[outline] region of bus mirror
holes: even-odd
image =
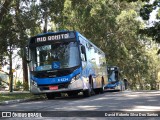
[[[85,58],[83,54],[81,54],[81,60],[84,61],[85,61]]]
[[[83,54],[87,53],[85,52],[85,48],[82,44],[81,49],[82,54]]]

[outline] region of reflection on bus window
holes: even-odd
[[[36,55],[33,54],[32,57],[32,61],[34,65],[35,68],[39,68],[34,70],[38,71],[47,70],[51,70],[52,68],[52,63],[55,62],[59,62],[60,64],[60,68],[66,68],[78,66],[80,63],[79,53],[78,50],[78,46],[77,42],[68,42],[64,43],[58,43],[49,45],[39,46],[32,50],[36,52],[32,52],[32,53],[36,53]]]

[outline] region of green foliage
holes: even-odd
[[[23,85],[23,89],[24,91],[28,91],[29,90],[29,86],[27,82],[24,82]]]
[[[144,34],[148,36],[153,38],[153,40],[154,40],[159,43],[160,43],[160,32],[159,34],[160,26],[160,22],[159,24],[160,16],[159,18],[160,14],[160,10],[159,8],[160,6],[160,1],[158,0],[154,0],[151,4],[151,2],[148,1],[150,0],[140,0],[144,2],[144,1],[146,2],[140,10],[140,15],[143,19],[144,20],[149,20],[151,14],[154,10],[158,10],[156,17],[158,22],[154,21],[154,23],[152,27],[148,27],[144,29],[140,30],[140,34]],[[138,0],[127,0],[125,1],[132,2],[137,2]]]
[[[21,90],[23,86],[23,83],[19,81],[17,81],[15,87],[14,91],[15,90]]]

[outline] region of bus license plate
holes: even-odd
[[[58,86],[49,86],[49,90],[57,90],[58,88]]]

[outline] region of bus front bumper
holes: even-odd
[[[56,92],[63,93],[71,91],[82,91],[84,90],[84,86],[82,80],[77,80],[72,83],[67,83],[56,85],[45,85],[41,86],[35,85],[32,81],[30,85],[31,85],[30,88],[31,93],[35,94],[39,94],[52,93]]]

